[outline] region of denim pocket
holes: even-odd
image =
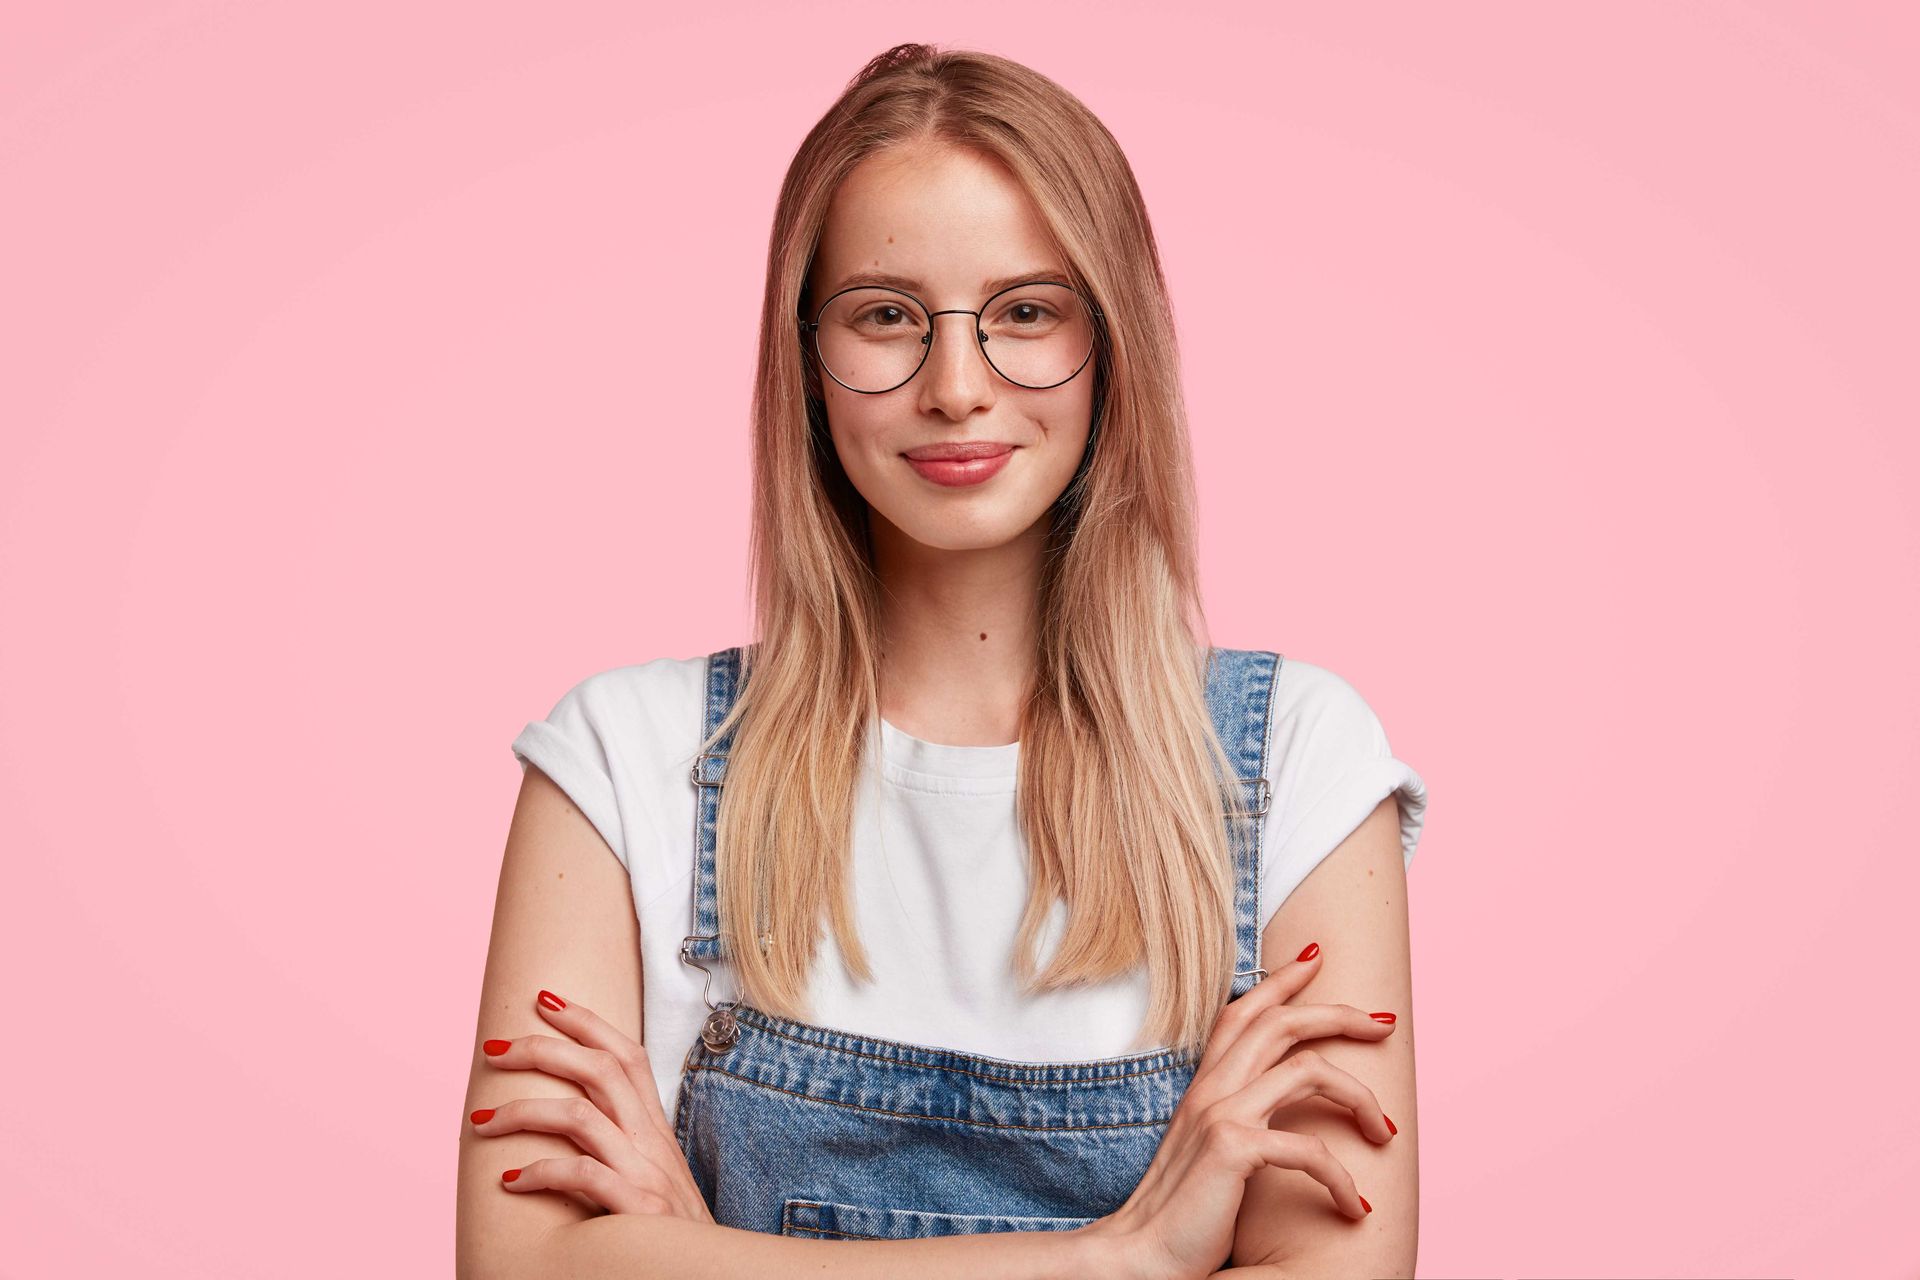
[[[780,1235],[813,1238],[901,1239],[1018,1231],[1066,1231],[1089,1225],[1096,1218],[947,1213],[791,1199],[784,1201]]]

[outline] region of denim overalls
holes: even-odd
[[[679,1144],[717,1223],[761,1232],[815,1238],[892,1239],[999,1231],[1072,1230],[1119,1209],[1144,1176],[1199,1060],[1170,1048],[1085,1062],[1031,1064],[879,1039],[778,1018],[744,1004],[709,1000],[710,1016],[686,1055],[674,1127]],[[1214,648],[1208,666],[1206,704],[1237,775],[1247,816],[1228,821],[1236,852],[1237,963],[1229,998],[1238,998],[1266,973],[1259,965],[1260,822],[1271,797],[1266,772],[1271,694],[1281,655],[1266,651]],[[682,942],[683,962],[722,960],[715,881],[715,830],[730,735],[695,761],[697,850],[693,886],[693,933]],[[708,655],[703,738],[717,727],[738,693],[743,652],[737,647]]]

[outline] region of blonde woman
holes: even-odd
[[[1326,668],[1206,641],[1197,585],[1194,487],[1168,299],[1141,196],[1116,141],[1076,98],[1033,70],[988,54],[903,44],[870,62],[804,140],[782,187],[771,240],[755,400],[753,570],[757,639],[706,655],[656,659],[591,675],[512,744],[526,770],[505,853],[460,1154],[459,1269],[462,1276],[997,1276],[1412,1275],[1417,1229],[1417,1139],[1405,882],[1426,798],[1357,691]]]

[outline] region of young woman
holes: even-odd
[[[1193,482],[1169,304],[1142,198],[1117,143],[1080,102],[1036,72],[995,56],[903,45],[869,63],[800,146],[775,211],[755,405],[755,641],[695,657],[655,659],[588,677],[512,744],[527,767],[505,854],[460,1157],[459,1260],[463,1276],[1058,1275],[1184,1277],[1259,1264],[1270,1274],[1412,1275],[1417,1227],[1417,1149],[1405,879],[1426,796],[1355,689],[1330,671],[1267,650],[1212,647],[1198,602]]]

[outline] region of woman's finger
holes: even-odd
[[[671,1214],[672,1208],[655,1193],[626,1182],[605,1165],[588,1155],[540,1158],[520,1168],[503,1171],[502,1180],[507,1189],[517,1192],[549,1190],[571,1192],[582,1195],[612,1213]]]
[[[1393,1035],[1397,1022],[1390,1013],[1374,1014],[1346,1004],[1273,1005],[1259,1014],[1215,1064],[1215,1096],[1222,1097],[1241,1090],[1301,1041],[1337,1036],[1376,1042]]]
[[[1390,1141],[1396,1132],[1380,1105],[1376,1094],[1355,1076],[1330,1062],[1313,1049],[1305,1049],[1268,1069],[1222,1105],[1222,1113],[1246,1124],[1266,1126],[1274,1111],[1310,1096],[1321,1096],[1352,1111],[1362,1132],[1371,1140],[1382,1143]]]
[[[625,1066],[609,1051],[554,1037],[534,1035],[509,1040],[487,1040],[483,1047],[491,1062],[506,1069],[530,1069],[577,1082],[588,1095],[583,1099],[520,1100],[520,1105],[546,1101],[565,1107],[572,1103],[593,1110],[598,1122],[582,1113],[573,1125],[566,1124],[567,1111],[557,1113],[563,1132],[621,1173],[631,1173],[638,1182],[677,1206],[679,1214],[698,1220],[711,1220],[710,1212],[672,1132],[655,1121],[643,1105]],[[497,1132],[498,1114],[517,1104],[499,1107],[483,1132]],[[658,1094],[650,1076],[645,1082],[645,1091]]]
[[[586,1007],[543,989],[538,994],[536,1005],[544,1019],[582,1045],[606,1051],[622,1064],[643,1110],[650,1120],[661,1132],[671,1136],[673,1130],[666,1119],[647,1051],[644,1046]]]
[[[637,1133],[652,1122],[622,1063],[608,1050],[587,1047],[571,1040],[535,1034],[508,1040],[488,1039],[483,1047],[492,1065],[511,1070],[534,1070],[576,1082],[585,1090],[590,1100],[615,1124],[628,1133]]]
[[[1318,971],[1321,952],[1318,943],[1309,943],[1296,959],[1269,973],[1240,997],[1225,1004],[1210,1030],[1206,1048],[1196,1071],[1196,1076],[1204,1073],[1237,1042],[1251,1024],[1270,1007],[1284,1004],[1301,990]]]
[[[638,1144],[583,1098],[536,1098],[511,1101],[497,1108],[475,1111],[470,1118],[481,1136],[498,1136],[517,1131],[549,1132],[566,1137],[586,1154],[600,1161],[625,1181],[675,1204],[683,1216],[702,1218],[704,1202],[687,1173],[684,1160],[677,1147],[669,1148],[647,1135]]]
[[[1245,1165],[1244,1179],[1262,1166],[1297,1170],[1307,1174],[1327,1187],[1337,1207],[1352,1218],[1359,1219],[1371,1212],[1371,1207],[1358,1192],[1350,1174],[1321,1139],[1314,1135],[1261,1127],[1235,1125],[1233,1145],[1245,1151],[1251,1158]]]
[[[633,1141],[586,1098],[528,1098],[511,1101],[472,1114],[474,1129],[483,1136],[501,1136],[509,1132],[532,1131],[550,1133],[566,1137],[585,1154],[590,1155],[629,1180],[645,1175],[635,1164],[637,1158],[658,1173],[657,1166],[635,1147]]]

